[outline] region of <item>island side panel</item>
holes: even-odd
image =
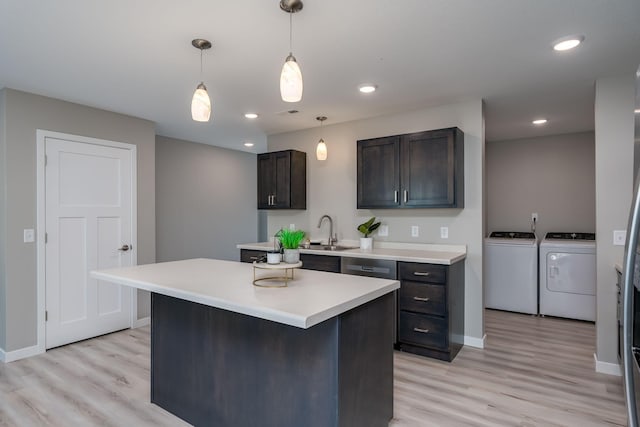
[[[194,425],[247,426],[336,426],[338,417],[338,318],[333,318],[309,329],[302,329],[153,293],[152,298],[151,372],[152,380],[151,401]]]
[[[340,317],[340,354],[339,358],[340,374],[339,378],[340,396],[339,426],[343,427],[356,426],[378,427],[387,426],[393,415],[393,354],[395,302],[392,292],[344,314]]]

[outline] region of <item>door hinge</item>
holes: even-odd
[[[48,321],[48,311],[45,311],[45,322]]]

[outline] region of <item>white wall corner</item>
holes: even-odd
[[[482,338],[480,338],[469,336],[464,335],[464,345],[470,346],[471,347],[483,349],[485,348],[486,334],[484,334]]]
[[[135,320],[132,325],[132,327],[133,329],[142,327],[146,326],[150,324],[150,316],[148,316],[143,318]]]
[[[0,361],[7,363],[45,353],[38,345],[34,345],[36,346],[27,347],[17,350],[7,352],[1,349],[0,350]]]
[[[599,361],[595,352],[594,354],[595,368],[596,372],[609,375],[618,376],[622,376],[622,372],[620,364]]]

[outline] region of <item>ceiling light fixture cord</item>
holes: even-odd
[[[292,18],[293,12],[289,12],[290,22],[290,55],[292,55]]]

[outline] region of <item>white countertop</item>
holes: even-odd
[[[192,259],[188,260],[96,271],[92,271],[91,276],[98,279],[149,291],[243,314],[306,329],[377,298],[399,288],[399,281],[297,269],[288,287],[272,288],[257,287],[253,285],[253,264],[207,259]]]
[[[300,249],[300,253],[318,254],[320,255],[392,260],[396,261],[450,265],[466,258],[466,247],[463,245],[442,245],[386,243],[386,244],[375,242],[373,250],[365,251],[358,248],[336,251],[308,248],[310,249]],[[241,249],[262,250],[267,251],[273,249],[273,242],[260,242],[256,243],[237,244],[237,248]],[[411,247],[407,249],[401,247],[402,246]],[[338,245],[343,245],[342,241]],[[343,244],[347,246],[350,244]]]

